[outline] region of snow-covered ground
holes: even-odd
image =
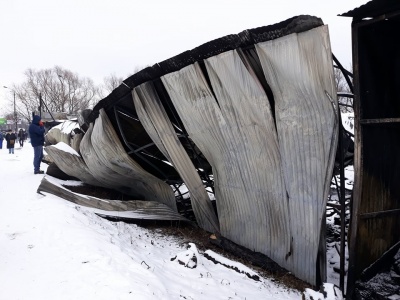
[[[342,122],[344,129],[353,134],[354,136],[354,113],[352,112],[347,112],[345,113],[341,113]]]
[[[1,180],[0,189],[0,300],[93,299],[230,299],[301,299],[301,293],[278,285],[265,277],[258,282],[243,274],[208,260],[203,253],[197,253],[196,245],[182,245],[178,240],[144,229],[132,224],[108,221],[96,215],[90,209],[76,205],[53,195],[42,196],[36,192],[43,175],[33,175],[33,149],[27,142],[23,148],[17,146],[14,155],[8,153],[4,146],[0,151]],[[220,258],[227,264],[247,272],[251,271],[239,263]],[[197,266],[193,269],[193,260],[189,259],[197,254]],[[214,252],[208,252],[206,256],[218,257]],[[46,170],[46,165],[42,163],[42,169]],[[187,267],[178,262],[187,263]]]

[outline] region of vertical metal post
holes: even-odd
[[[344,157],[343,128],[340,109],[339,110],[339,142],[340,176],[340,217],[341,221],[340,244],[340,289],[344,292],[345,258],[345,214],[346,210],[345,187],[344,163]]]

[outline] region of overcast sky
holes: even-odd
[[[159,62],[214,39],[230,34],[235,34],[247,29],[273,24],[300,14],[307,14],[319,17],[329,26],[330,35],[333,52],[345,67],[349,67],[351,63],[351,18],[336,16],[368,2],[367,0],[284,0],[280,1],[256,0],[203,0],[199,1],[183,0],[107,0],[0,0],[0,111],[12,93],[2,87],[22,83],[24,79],[24,71],[30,67],[37,70],[51,68],[57,65],[85,77],[89,77],[97,84],[102,83],[104,77],[114,74],[125,78],[133,74],[139,68]]]

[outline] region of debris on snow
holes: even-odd
[[[320,291],[315,291],[311,289],[306,288],[304,293],[303,296],[303,300],[344,300],[343,295],[341,290],[336,285],[329,283],[325,283],[321,286]]]
[[[260,281],[260,277],[253,271],[247,267],[240,263],[229,260],[216,253],[211,250],[207,250],[204,254],[204,257],[212,261],[216,264],[220,264],[226,267],[236,271],[236,272],[244,274],[250,278],[256,281]]]
[[[179,264],[183,265],[188,268],[193,269],[197,267],[197,263],[199,262],[199,254],[197,248],[193,243],[189,243],[188,249],[185,251],[178,253],[175,257],[171,258],[171,262],[176,260]]]

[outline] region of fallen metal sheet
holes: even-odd
[[[119,181],[119,175],[114,171],[104,167],[100,160],[98,159],[95,151],[92,146],[91,137],[93,129],[93,123],[91,123],[82,140],[81,139],[80,148],[81,155],[88,169],[95,179],[101,183],[103,187],[114,189],[122,193],[136,197],[140,198],[136,191],[131,191],[128,187],[122,186]]]
[[[111,217],[136,220],[157,220],[180,221],[190,222],[190,221],[163,204],[152,201],[134,200],[129,200],[125,201],[104,199],[74,193],[61,185],[58,180],[55,180],[50,177],[44,176],[38,188],[37,192],[40,193],[46,192],[57,196],[81,206],[92,208],[95,213],[105,217]]]
[[[57,145],[45,146],[45,150],[59,168],[61,170],[65,173],[69,175],[79,179],[83,182],[91,185],[98,186],[103,186],[103,184],[96,179],[92,174],[83,159],[78,153],[74,154],[73,155],[72,151],[67,152],[63,150],[58,148]],[[64,147],[70,147],[64,143]]]

